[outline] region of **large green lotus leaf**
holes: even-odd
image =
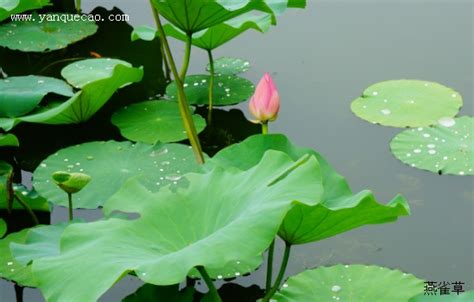
[[[79,15],[63,14],[56,14],[40,15],[44,18],[43,22],[38,14],[34,13],[32,19],[27,21],[13,21],[0,26],[0,35],[2,38],[0,41],[0,46],[6,47],[14,50],[18,50],[26,52],[41,52],[61,49],[94,34],[98,28],[94,21],[82,20]]]
[[[158,10],[160,14],[172,24],[181,30],[187,33],[195,33],[207,28],[217,25],[241,15],[256,10],[269,13],[273,13],[268,5],[262,0],[195,0],[191,1],[185,0],[152,0],[153,4]]]
[[[0,240],[0,278],[1,278],[15,282],[21,286],[25,286],[34,287],[35,285],[31,270],[31,267],[23,265],[14,258],[11,252],[10,247],[11,243],[25,243],[27,233],[30,229],[25,229],[19,232],[10,234],[4,238]]]
[[[268,151],[258,165],[244,172],[237,169],[224,169],[217,167],[209,172],[201,174],[188,174],[189,186],[174,192],[165,187],[156,193],[152,193],[133,179],[126,183],[104,206],[105,213],[109,214],[115,211],[139,213],[140,218],[133,220],[109,219],[105,221],[69,226],[61,238],[61,256],[33,261],[33,272],[47,301],[95,301],[127,272],[134,271],[144,282],[157,285],[170,285],[180,283],[195,266],[202,266],[210,270],[217,270],[229,263],[254,258],[263,253],[273,239],[284,216],[295,202],[312,203],[315,197],[322,194],[317,160],[313,157],[306,156],[295,162],[282,152]]]
[[[134,104],[123,108],[113,114],[111,122],[120,129],[121,135],[132,141],[154,144],[159,141],[164,142],[174,142],[186,139],[187,137],[177,103],[173,102],[152,100]],[[206,121],[200,115],[193,115],[192,117],[198,133],[202,131],[206,126]]]
[[[417,168],[441,174],[468,175],[474,175],[474,141],[472,137],[474,130],[474,118],[469,116],[462,116],[462,117],[451,119],[441,119],[438,125],[431,127],[422,127],[415,129],[405,130],[394,137],[390,144],[391,150],[395,157],[405,163]]]
[[[400,271],[377,266],[355,265],[343,265],[339,264],[331,267],[322,267],[315,269],[305,271],[295,276],[289,278],[280,291],[272,298],[278,302],[308,302],[331,301],[364,302],[373,302],[377,301],[390,302],[399,302],[406,301],[415,295],[423,292],[424,285],[423,281],[410,274],[403,273]]]
[[[223,106],[236,104],[245,101],[252,96],[255,86],[248,80],[233,75],[215,76],[214,95],[214,106]],[[209,75],[192,75],[186,77],[184,84],[184,88],[187,98],[189,104],[196,105],[208,105]],[[177,88],[175,82],[171,82],[168,86],[166,90],[167,95],[171,97],[171,99],[177,99]]]
[[[16,261],[25,266],[31,263],[31,261],[41,258],[55,256],[59,255],[60,245],[60,238],[65,229],[70,224],[68,221],[53,225],[44,225],[29,229],[25,238],[24,242],[18,243],[12,242],[10,245],[10,249],[13,256]]]
[[[107,71],[101,74],[110,73],[110,77],[99,79],[83,86],[82,90],[78,92],[66,102],[60,103],[56,103],[43,107],[28,115],[12,119],[4,119],[0,118],[0,127],[7,131],[11,129],[20,122],[25,122],[57,125],[62,124],[80,123],[86,121],[94,115],[98,110],[102,108],[105,104],[119,88],[135,82],[139,82],[143,76],[143,69],[130,67],[127,62],[110,60],[116,64],[112,71]],[[106,63],[101,65],[104,70],[111,67]],[[104,62],[108,62],[107,59],[93,59]],[[82,60],[73,64],[81,64]],[[98,72],[97,65],[94,70]]]
[[[0,147],[17,147],[19,146],[19,142],[17,137],[15,135],[11,134],[0,134]]]
[[[232,19],[224,23],[219,24],[195,33],[192,35],[192,44],[197,47],[207,50],[213,50],[228,42],[247,30],[252,29],[262,32],[267,32],[271,25],[272,19],[270,14],[255,15],[251,13],[248,13]],[[164,28],[166,35],[171,36],[174,38],[185,42],[187,39],[187,34],[171,24],[166,24]]]
[[[404,198],[399,196],[386,205],[378,203],[371,192],[367,190],[362,191],[356,194],[352,193],[345,179],[334,170],[321,155],[310,149],[295,147],[284,135],[273,134],[271,135],[255,135],[238,144],[233,145],[217,153],[212,159],[210,164],[236,167],[245,170],[254,165],[261,157],[266,150],[276,150],[284,152],[294,159],[298,158],[306,154],[310,154],[316,157],[320,163],[323,179],[324,193],[315,206],[297,205],[290,210],[285,219],[279,232],[279,237],[292,244],[301,244],[319,240],[330,237],[367,224],[382,223],[393,221],[399,216],[409,215],[409,208]]]
[[[65,67],[61,70],[61,74],[66,80],[69,83],[75,87],[81,89],[89,83],[109,78],[113,76],[114,70],[117,65],[122,65],[131,68],[132,66],[131,64],[125,61],[116,59],[106,58],[97,58],[93,59],[88,59],[76,62]]]
[[[176,187],[186,185],[186,181],[182,174],[199,170],[195,162],[193,153],[187,146],[176,144],[165,145],[161,144],[153,145],[139,143],[107,141],[109,142],[92,142],[66,148],[44,160],[35,171],[33,175],[33,184],[37,192],[54,204],[67,206],[67,196],[52,180],[52,174],[57,171],[78,172],[85,173],[91,177],[91,181],[84,190],[74,194],[74,207],[93,209],[99,207],[123,185],[125,181],[132,177],[139,176],[144,176],[142,180],[148,189],[155,191],[162,187],[170,184]]]
[[[436,124],[438,120],[442,118],[453,117],[457,114],[463,103],[461,95],[452,89],[436,83],[417,80],[393,80],[375,84],[366,89],[361,97],[353,101],[351,105],[351,110],[359,117],[373,123],[377,123],[385,126],[402,127],[420,127]]]
[[[408,302],[470,302],[474,301],[474,291],[466,291],[468,292],[460,293],[459,295],[455,293],[451,293],[450,295],[434,295],[420,294],[410,299]]]
[[[6,234],[7,230],[7,226],[6,222],[2,219],[0,217],[0,238],[1,238]]]
[[[33,110],[47,94],[52,93],[64,96],[70,97],[74,95],[72,88],[68,84],[61,80],[49,77],[37,76],[29,75],[31,76],[11,77],[6,79],[0,80],[0,116],[9,117],[15,117],[23,115]]]
[[[222,57],[215,60],[214,63],[214,70],[215,74],[220,75],[236,75],[245,72],[250,69],[250,63],[247,61],[242,59],[229,57]],[[208,65],[206,70],[210,71],[210,66]]]
[[[195,292],[194,288],[188,287],[180,291],[178,284],[174,285],[166,286],[157,286],[149,284],[146,284],[141,287],[134,293],[124,298],[121,302],[171,302],[169,301],[178,302],[194,302],[193,297]]]
[[[395,221],[400,216],[409,215],[410,211],[407,201],[401,196],[397,196],[391,201],[385,205],[378,203],[371,191],[365,190],[353,195],[344,196],[334,199],[323,199],[319,204],[314,206],[298,205],[290,210],[284,220],[279,231],[279,236],[287,242],[293,244],[303,244],[317,241],[340,234],[367,224],[380,224]]]
[[[50,4],[50,0],[0,0],[0,21],[7,19],[10,15],[19,14],[26,11],[31,10],[38,9]]]

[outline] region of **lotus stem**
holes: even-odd
[[[16,302],[23,302],[23,299],[24,287],[21,286],[15,283],[14,285],[16,300]]]
[[[165,53],[164,46],[163,37],[160,36],[160,48],[162,56],[162,58],[164,66],[165,77],[168,83],[171,79],[170,74],[170,67]],[[157,23],[158,14],[157,14],[153,5],[151,1],[150,0],[150,5],[153,12],[153,16],[155,20],[155,23]]]
[[[76,10],[79,15],[81,12],[81,0],[76,0]]]
[[[210,301],[218,302],[222,302],[222,301],[218,293],[216,288],[213,283],[212,280],[203,266],[202,266],[197,267],[197,268],[202,277],[206,284],[209,290],[208,294],[211,299]]]
[[[72,193],[67,193],[68,197],[68,207],[69,217],[69,221],[72,221],[74,219],[73,214],[73,208]]]
[[[31,217],[35,225],[39,225],[39,221],[36,215],[32,209],[28,204],[27,202],[22,199],[22,194],[17,194],[19,193],[15,194],[16,198],[16,199],[20,204],[28,213]]]
[[[267,292],[265,296],[262,300],[262,302],[269,302],[270,300],[279,288],[284,277],[288,263],[289,258],[291,249],[291,244],[285,242],[285,248],[283,257],[278,276],[277,276],[276,280],[271,289]]]
[[[275,240],[273,240],[269,247],[268,252],[266,278],[266,286],[265,288],[266,292],[269,292],[271,288],[272,284],[273,266],[273,261],[275,244]]]
[[[266,135],[267,133],[268,135],[268,122],[262,122],[262,134]]]
[[[204,157],[196,130],[186,98],[183,85],[183,79],[179,75],[172,55],[171,50],[162,25],[159,16],[159,11],[155,6],[153,9],[153,13],[156,17],[155,18],[156,23],[159,34],[162,39],[163,45],[178,91],[178,103],[181,116],[186,132],[194,153],[197,161],[200,165],[204,163]]]
[[[212,121],[213,100],[214,84],[215,72],[214,65],[214,61],[212,53],[212,50],[208,49],[207,51],[209,59],[210,71],[209,90],[209,94],[208,115],[208,125],[211,125]]]
[[[183,59],[183,61],[180,73],[179,75],[182,82],[184,83],[187,72],[189,65],[190,58],[191,54],[192,38],[192,34],[187,34],[186,36],[185,49],[185,53]]]

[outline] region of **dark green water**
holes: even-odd
[[[286,133],[296,144],[312,147],[324,155],[349,181],[354,191],[371,188],[382,202],[386,202],[399,192],[411,201],[412,215],[392,224],[369,226],[313,244],[295,248],[287,275],[295,274],[309,267],[339,263],[358,263],[375,264],[403,270],[432,281],[465,281],[467,288],[474,288],[474,242],[473,238],[474,186],[473,177],[442,176],[414,169],[402,164],[390,154],[388,144],[392,137],[401,130],[372,125],[357,118],[350,112],[349,103],[372,83],[390,79],[413,78],[440,82],[460,92],[464,98],[464,107],[459,115],[473,115],[473,3],[469,0],[383,1],[339,0],[309,1],[307,9],[290,11],[280,18],[279,25],[264,35],[250,32],[217,50],[215,56],[235,56],[249,59],[254,67],[244,75],[256,83],[265,70],[271,72],[278,86],[282,99],[282,107],[279,120],[271,125],[270,131]],[[132,24],[153,24],[146,1],[117,0],[83,1],[86,12],[97,5],[116,6],[130,14]],[[115,301],[135,290],[139,282],[127,277],[103,297],[102,301]],[[207,62],[206,53],[195,50],[189,73],[201,73]],[[262,270],[250,276],[236,280],[242,285],[262,284],[265,275]],[[14,301],[12,285],[0,281],[0,301]],[[37,290],[25,290],[25,301],[43,301]],[[66,211],[59,209],[54,212],[53,221],[65,220]],[[180,42],[172,42],[177,56],[183,53]]]

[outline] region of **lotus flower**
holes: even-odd
[[[279,94],[271,76],[266,72],[260,81],[257,86],[254,94],[251,98],[249,105],[249,110],[252,115],[256,118],[256,122],[260,123],[265,124],[269,121],[274,121],[277,117],[279,111],[280,105],[280,99]]]

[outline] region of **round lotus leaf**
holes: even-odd
[[[55,183],[64,191],[69,194],[73,194],[80,191],[90,182],[91,178],[89,175],[82,173],[73,173],[61,171],[53,173],[52,178]]]
[[[0,116],[11,117],[17,117],[25,114],[36,108],[36,107],[47,94],[52,93],[59,95],[70,97],[74,94],[71,86],[61,80],[49,77],[37,76],[30,75],[30,76],[11,77],[0,81]]]
[[[362,96],[353,101],[351,105],[352,111],[359,117],[370,122],[386,126],[399,127],[420,127],[436,124],[438,120],[444,117],[453,117],[457,114],[463,103],[461,95],[452,89],[437,83],[417,80],[394,80],[377,83],[371,86],[364,91]]]
[[[140,181],[151,191],[156,191],[160,188],[167,185],[178,186],[185,186],[187,182],[182,174],[193,171],[197,171],[198,167],[191,149],[186,146],[178,144],[163,145],[133,144],[129,142],[121,142],[110,141],[106,142],[92,142],[66,148],[51,156],[41,163],[34,173],[33,178],[33,184],[38,193],[54,204],[67,206],[67,195],[52,181],[51,176],[55,171],[64,171],[72,173],[84,173],[91,176],[91,181],[84,189],[74,195],[73,202],[75,208],[85,208],[92,209],[100,206],[122,186],[125,181],[132,177],[140,177]]]
[[[272,298],[278,302],[308,302],[331,301],[362,302],[373,302],[377,301],[390,302],[398,302],[405,301],[418,294],[423,292],[424,282],[412,275],[382,267],[361,265],[336,265],[329,267],[322,267],[304,272],[289,278],[280,291]]]
[[[41,52],[61,49],[66,47],[70,44],[74,43],[94,34],[97,30],[97,26],[93,21],[81,20],[80,15],[64,14],[57,14],[39,15],[34,13],[31,20],[27,21],[13,21],[0,26],[0,35],[2,38],[0,41],[0,46],[6,47],[14,50],[18,50],[26,52]]]
[[[474,291],[465,291],[467,292],[462,292],[458,293],[452,292],[448,295],[442,294],[444,295],[429,295],[424,293],[416,296],[410,299],[408,302],[470,302],[474,301]],[[451,289],[453,288],[453,284],[449,285],[448,285]],[[439,294],[439,290],[438,288],[438,292]]]
[[[115,67],[120,64],[130,68],[133,66],[129,63],[121,60],[108,58],[96,58],[94,59],[88,59],[79,61],[68,65],[61,70],[61,75],[72,85],[77,88],[82,88],[86,85],[93,82],[104,79],[110,78],[113,76]]]
[[[394,137],[390,144],[391,150],[395,157],[405,163],[417,168],[441,174],[470,175],[474,175],[474,141],[472,137],[474,130],[474,118],[469,116],[464,116],[459,118],[449,119],[441,119],[438,125],[431,127],[422,127],[406,130]]]
[[[186,139],[187,137],[177,103],[176,102],[160,101],[153,100],[135,104],[123,108],[116,112],[112,117],[112,123],[117,126],[124,137],[132,141],[154,144],[159,141],[164,142],[174,142]],[[198,133],[202,131],[206,126],[206,121],[200,115],[193,115],[192,117]]]
[[[214,71],[216,75],[236,75],[245,72],[250,69],[250,63],[247,61],[242,59],[229,57],[222,57],[214,61]],[[208,65],[206,70],[210,71],[210,66]]]
[[[24,265],[18,261],[14,258],[10,249],[10,244],[15,243],[25,243],[26,237],[29,229],[25,229],[19,232],[10,234],[4,238],[0,240],[0,278],[16,282],[18,285],[23,286],[34,287],[35,285],[31,271],[31,267]]]
[[[251,97],[255,88],[251,82],[245,79],[232,75],[227,75],[223,76],[216,76],[214,82],[214,106],[223,106],[235,104],[245,101]],[[187,98],[188,103],[194,105],[208,105],[209,81],[209,75],[192,75],[187,77],[184,84],[184,88]],[[177,99],[177,88],[175,82],[173,82],[166,88],[166,93],[173,99]]]
[[[6,234],[7,230],[7,226],[4,220],[0,218],[0,238],[2,237]]]
[[[26,11],[38,9],[50,4],[50,0],[0,0],[0,21],[4,20],[15,14],[19,14]]]

